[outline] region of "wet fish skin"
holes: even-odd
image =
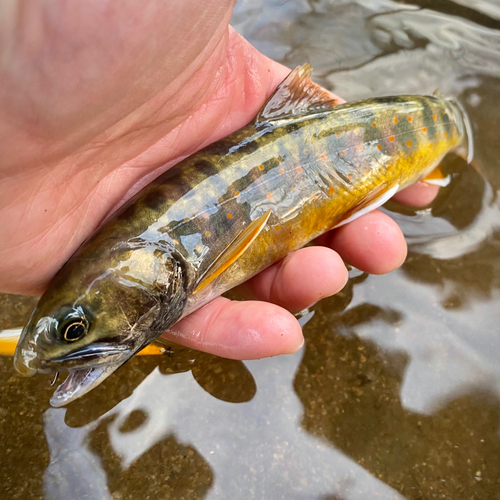
[[[15,357],[16,368],[23,374],[103,367],[110,373],[179,319],[225,291],[239,284],[382,197],[412,184],[433,170],[446,153],[462,144],[465,135],[463,114],[455,103],[437,96],[402,96],[378,98],[331,107],[309,102],[295,113],[285,85],[290,76],[263,109],[266,113],[238,131],[187,158],[155,180],[124,206],[81,247],[61,270],[41,299],[22,335]],[[198,292],[194,292],[226,249],[248,226],[268,212],[270,216],[265,226],[245,252],[219,276]],[[69,321],[80,321],[88,325],[88,333],[81,339],[69,343],[61,337]]]

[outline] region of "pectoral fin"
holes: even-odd
[[[432,185],[436,185],[442,187],[446,186],[450,183],[451,179],[451,175],[445,175],[439,167],[437,167],[425,177],[421,179],[422,181]]]
[[[207,270],[202,277],[195,288],[194,293],[199,292],[226,270],[230,266],[241,256],[260,233],[265,226],[270,216],[272,211],[268,210],[265,214],[255,220],[238,235],[226,249]]]
[[[274,93],[270,96],[257,115],[255,119],[256,124],[271,122],[279,120],[293,120],[303,116],[328,110],[339,102],[329,92],[311,80],[312,69],[309,64],[305,64],[294,69],[278,87]]]

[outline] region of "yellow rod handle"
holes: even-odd
[[[16,329],[12,329],[0,331],[0,355],[9,356],[13,356],[23,328],[18,328]],[[162,346],[154,343],[152,343],[140,351],[137,355],[159,355],[164,353],[166,349]]]

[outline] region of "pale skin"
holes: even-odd
[[[104,4],[97,0],[82,2],[41,2],[29,1],[0,3],[0,272],[0,291],[11,293],[40,295],[70,255],[110,214],[148,182],[186,156],[248,123],[280,82],[290,70],[262,55],[229,26],[233,1],[229,0],[191,0],[138,2],[131,0]],[[252,359],[298,351],[303,343],[301,328],[292,313],[342,290],[348,277],[343,259],[366,272],[383,275],[403,264],[407,248],[399,227],[388,217],[377,210],[321,238],[317,246],[298,250],[238,288],[238,292],[251,300],[242,302],[219,298],[182,320],[164,336],[192,348],[235,359]],[[396,195],[399,202],[424,207],[436,196],[437,188],[420,183]]]

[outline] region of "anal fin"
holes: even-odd
[[[447,186],[451,180],[451,176],[443,174],[443,173],[439,166],[427,175],[420,180],[425,183],[442,187]]]
[[[399,184],[397,184],[384,191],[375,198],[370,200],[366,203],[356,208],[355,212],[350,215],[345,219],[339,222],[335,227],[336,228],[340,227],[355,220],[363,215],[372,211],[379,207],[389,200],[393,195],[397,193],[399,188]]]

